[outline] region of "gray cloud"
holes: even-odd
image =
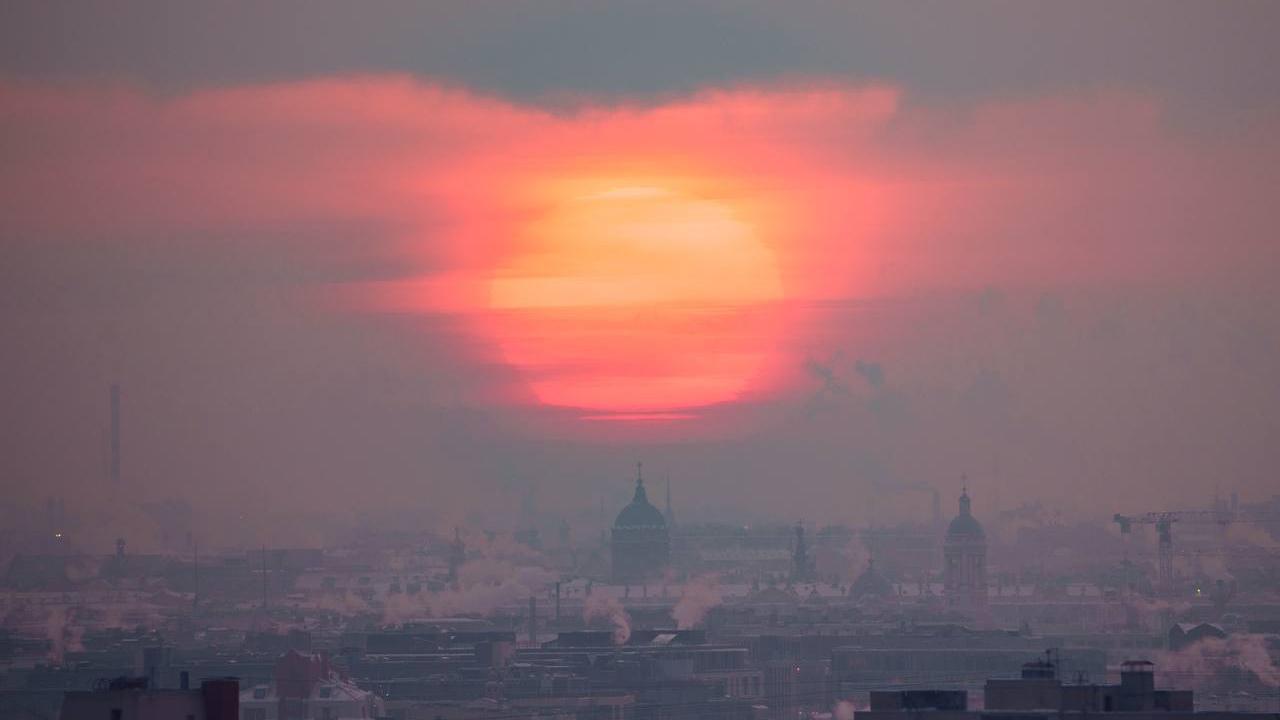
[[[1158,2],[1038,4],[994,0],[960,3],[852,3],[697,0],[690,2],[384,2],[174,3],[152,0],[66,4],[19,0],[0,8],[0,72],[23,77],[124,77],[170,91],[214,84],[245,83],[346,73],[401,72],[432,77],[503,95],[544,98],[580,94],[621,98],[685,92],[699,88],[804,77],[852,82],[889,81],[922,95],[945,98],[1002,96],[1090,88],[1152,90],[1214,115],[1226,108],[1275,101],[1280,92],[1271,49],[1280,8],[1269,2]]]
[[[869,384],[874,388],[878,389],[882,387],[885,380],[883,366],[878,362],[866,361],[859,359],[854,366],[856,372]]]

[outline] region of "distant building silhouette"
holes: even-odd
[[[870,559],[864,570],[851,585],[848,594],[851,599],[857,600],[865,598],[884,598],[893,595],[894,591],[893,584],[875,569],[874,559]]]
[[[794,525],[795,538],[792,550],[792,564],[790,577],[793,582],[805,582],[813,579],[814,571],[814,564],[813,559],[810,555],[802,523],[798,522]]]
[[[611,538],[612,576],[616,583],[637,583],[660,576],[668,564],[670,553],[669,527],[662,513],[648,501],[641,467],[638,463],[635,490],[632,501],[622,509],[615,521]]]
[[[455,536],[450,548],[448,559],[448,582],[455,583],[458,579],[458,570],[465,561],[465,555],[466,549],[460,535],[460,530],[455,527]]]
[[[987,544],[983,527],[972,515],[970,498],[965,487],[959,499],[959,513],[949,524],[944,543],[944,589],[946,602],[950,606],[962,609],[974,609],[985,607],[987,600],[987,575],[986,562]]]

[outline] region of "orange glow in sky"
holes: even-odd
[[[889,89],[849,94],[817,91],[779,99],[762,93],[715,94],[657,107],[588,110],[565,118],[534,113],[504,118],[494,135],[450,163],[423,166],[420,192],[440,209],[443,222],[423,230],[422,248],[448,248],[446,258],[424,256],[429,275],[418,281],[390,282],[377,289],[384,306],[462,316],[481,345],[520,379],[494,399],[570,410],[586,420],[671,421],[710,417],[710,408],[760,400],[784,389],[806,330],[790,314],[803,302],[846,295],[851,283],[862,284],[866,269],[861,248],[886,204],[874,185],[791,138],[791,122],[819,132],[831,114],[839,118],[840,138],[852,141],[894,114],[898,96]]]
[[[342,282],[322,285],[309,295],[323,308],[445,316],[458,342],[428,350],[477,371],[457,392],[474,402],[562,409],[546,417],[659,421],[712,417],[727,407],[783,393],[796,379],[815,327],[804,323],[802,304],[874,293],[888,256],[873,245],[897,214],[901,169],[881,183],[872,139],[899,111],[899,91],[889,87],[714,91],[654,104],[585,106],[560,114],[401,78],[348,78],[275,85],[222,88],[164,101],[130,89],[66,94],[50,90],[8,89],[26,124],[75,136],[107,99],[131,133],[109,148],[85,141],[67,144],[88,155],[73,161],[86,169],[70,187],[58,186],[56,173],[14,171],[1,215],[30,232],[111,226],[120,233],[162,237],[200,228],[314,227],[369,230],[353,250],[298,241],[321,262],[352,263]],[[193,159],[186,154],[194,133],[210,150]],[[68,213],[60,197],[87,197]],[[159,187],[182,203],[155,202]]]
[[[511,252],[499,260],[487,283],[488,330],[507,361],[522,373],[537,400],[548,405],[611,413],[630,419],[735,400],[764,372],[777,337],[772,304],[784,298],[778,265],[748,207],[730,199],[700,197],[671,179],[607,177],[556,179],[539,188],[551,196],[544,212],[534,214],[516,229]]]

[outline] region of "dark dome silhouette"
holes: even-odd
[[[970,499],[966,492],[960,497],[960,512],[951,522],[947,531],[947,537],[957,537],[966,536],[976,538],[985,538],[985,532],[980,522],[972,516],[970,506]]]
[[[665,528],[667,523],[661,512],[649,502],[642,480],[638,479],[632,501],[619,512],[614,524],[614,528]]]
[[[864,597],[884,597],[892,595],[894,591],[892,584],[874,568],[874,561],[869,561],[868,565],[851,586],[848,595],[852,598],[856,599]]]
[[[989,593],[986,564],[987,543],[982,525],[972,515],[970,498],[965,487],[959,499],[959,513],[950,523],[943,546],[944,562],[944,594],[948,605],[966,612],[977,612],[986,607]]]
[[[612,575],[615,582],[625,583],[642,582],[660,577],[668,564],[670,556],[670,537],[667,521],[662,513],[650,503],[645,490],[641,467],[638,462],[634,497],[618,514],[613,528],[611,541]]]

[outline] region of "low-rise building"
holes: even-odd
[[[150,688],[145,678],[121,678],[105,683],[98,689],[87,691],[72,691],[65,694],[59,716],[61,720],[239,720],[239,685],[235,678],[227,678],[204,681],[199,688],[158,689]]]
[[[290,651],[277,662],[274,682],[245,689],[239,696],[240,720],[365,720],[385,715],[384,701],[375,694],[360,688],[332,668],[326,656]]]
[[[1122,664],[1119,684],[1064,683],[1058,676],[1056,663],[1049,661],[1026,663],[1019,678],[988,680],[984,688],[982,709],[970,708],[968,692],[961,690],[899,690],[870,692],[870,710],[857,712],[858,720],[903,720],[927,714],[930,720],[1058,720],[1065,715],[1082,718],[1092,714],[1103,714],[1127,720],[1258,720],[1277,718],[1274,713],[1220,712],[1195,712],[1193,691],[1155,689],[1153,664],[1147,661],[1132,661]]]

